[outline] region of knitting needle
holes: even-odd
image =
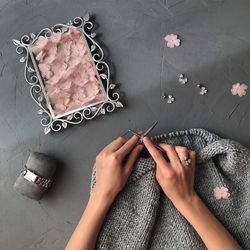
[[[153,129],[157,124],[158,122],[157,121],[145,132],[144,132],[142,136],[144,137],[148,135]]]
[[[130,132],[138,137],[139,137],[139,143],[143,143],[143,137],[147,136],[153,129],[157,124],[158,122],[156,121],[150,128],[143,133],[141,134],[137,133],[134,131],[130,129],[127,131]],[[167,160],[169,160],[164,149],[161,148],[163,147],[161,147],[153,142],[152,142],[155,147],[162,153],[163,153],[164,158]],[[125,134],[127,134],[126,132]]]
[[[143,133],[141,134],[137,133],[134,131],[130,129],[128,131],[139,137],[141,140],[142,142],[143,138],[143,137],[147,136],[153,129],[157,124],[159,122],[156,121],[150,128]]]
[[[140,138],[143,137],[134,131],[130,129],[128,129],[128,131]]]
[[[134,131],[130,129],[128,131],[140,138],[142,141],[143,139],[143,137],[145,136],[140,135]],[[163,153],[165,154],[167,153],[163,150],[165,149],[163,149],[158,145],[153,142],[153,145],[159,150]],[[147,133],[148,134],[152,129]],[[154,127],[156,125],[155,123]],[[146,133],[142,134],[144,135]]]

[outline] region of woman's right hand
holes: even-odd
[[[234,238],[209,210],[203,202],[195,192],[194,189],[195,163],[195,152],[191,151],[184,147],[167,145],[168,144],[159,144],[165,151],[170,161],[165,160],[162,154],[152,143],[149,138],[145,137],[143,141],[146,147],[156,163],[156,179],[166,195],[172,202],[177,209],[194,228],[201,238],[208,249],[219,250],[225,249],[230,250],[237,250],[242,249]],[[190,164],[185,164],[184,159],[191,159]]]
[[[184,206],[191,203],[196,194],[194,188],[195,162],[195,152],[191,151],[184,147],[168,145],[169,144],[160,144],[161,148],[164,149],[169,159],[169,163],[165,160],[162,154],[153,144],[148,137],[144,137],[144,144],[148,150],[152,157],[156,163],[156,178],[159,184],[166,195],[172,202],[179,211]],[[187,167],[182,163],[183,159],[188,159],[191,158],[191,162]]]

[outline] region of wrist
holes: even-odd
[[[111,206],[111,205],[113,202],[115,198],[115,195],[113,194],[100,191],[96,188],[95,187],[90,196],[90,199],[94,201],[96,203],[101,205],[102,206]]]
[[[186,199],[175,203],[173,203],[176,208],[180,213],[185,214],[183,213],[188,213],[190,211],[194,211],[199,205],[201,201],[199,197],[195,192],[194,194],[190,196]]]

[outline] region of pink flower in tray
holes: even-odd
[[[228,188],[224,187],[217,187],[215,188],[214,189],[214,195],[217,200],[223,199],[227,199],[230,195]]]
[[[180,39],[178,39],[177,35],[173,34],[169,34],[171,35],[166,35],[165,38],[164,38],[167,43],[167,47],[172,48],[174,48],[176,46],[180,46]]]
[[[231,91],[233,95],[237,95],[241,97],[245,95],[246,95],[246,91],[248,88],[248,86],[246,84],[242,83],[236,83],[232,85]]]

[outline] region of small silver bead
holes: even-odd
[[[184,74],[180,74],[179,77],[178,81],[182,84],[186,84],[188,82],[188,78],[187,77],[186,78]]]
[[[196,84],[197,88],[201,89],[200,90],[199,94],[202,95],[203,95],[207,94],[208,90],[207,91],[206,87],[201,84],[197,84],[197,86]]]
[[[175,100],[175,99],[172,95],[168,95],[167,103],[170,104],[174,102]]]
[[[200,94],[203,95],[207,94],[208,91],[207,90],[205,87],[202,87],[200,91]]]

